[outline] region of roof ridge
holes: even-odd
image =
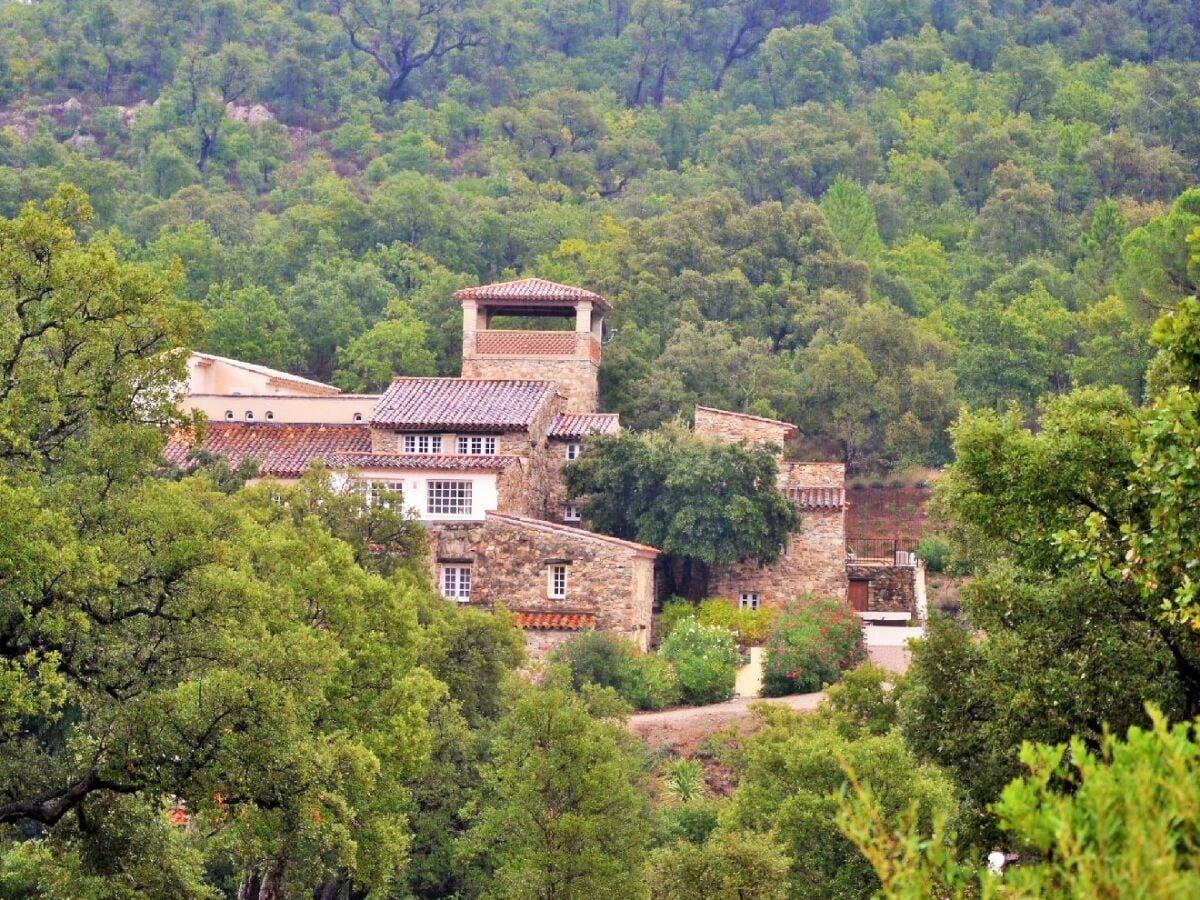
[[[625,547],[640,552],[657,556],[662,552],[655,547],[549,521],[515,514],[496,511],[487,511],[485,516],[547,531],[593,540]]]
[[[754,420],[766,423],[774,424],[782,426],[788,429],[798,430],[798,427],[793,423],[786,422],[782,420],[774,419],[756,415],[700,405],[696,404],[694,409],[725,415]]]

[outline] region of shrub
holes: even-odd
[[[835,682],[843,671],[856,665],[866,658],[860,626],[852,611],[839,600],[806,596],[793,601],[782,612],[769,641],[764,666],[763,696],[775,696],[819,690],[823,684]]]
[[[672,663],[675,669],[684,701],[691,704],[713,703],[728,699],[732,692],[739,656],[732,633],[728,629],[717,626],[703,625],[693,619],[683,619],[675,625],[661,646],[660,655]]]
[[[927,571],[934,573],[944,572],[952,565],[953,553],[950,543],[945,537],[938,535],[931,535],[920,539],[915,547],[917,555],[925,564]]]
[[[738,629],[739,610],[735,604],[725,598],[709,598],[701,601],[696,610],[696,620],[702,624],[721,627],[734,631]]]
[[[746,645],[761,644],[766,640],[778,615],[778,610],[764,607],[756,610],[739,608],[730,601],[720,598],[703,600],[697,609],[696,618],[701,624],[721,626],[737,633],[739,643]]]
[[[659,641],[665,640],[674,626],[683,619],[696,618],[696,607],[690,602],[680,597],[672,597],[665,602],[658,620]]]
[[[565,664],[571,673],[572,685],[577,691],[587,683],[611,687],[620,692],[620,687],[627,679],[629,650],[627,642],[608,632],[585,631],[573,639],[554,648],[550,656],[551,661]]]
[[[583,633],[574,639],[556,647],[550,656],[553,662],[565,664],[570,672],[573,687],[578,690],[589,684],[612,688],[621,698],[637,709],[660,709],[679,700],[678,680],[672,667],[667,661],[641,652],[627,641],[611,633],[590,631]]]
[[[681,698],[680,684],[675,669],[669,661],[657,656],[638,652],[634,650],[631,654],[631,669],[626,691],[618,691],[636,710],[658,710],[679,702]]]

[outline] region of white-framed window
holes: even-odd
[[[245,421],[254,421],[254,414],[252,410],[247,410],[244,415]]]
[[[431,481],[427,482],[427,513],[431,515],[468,515],[472,513],[472,481]]]
[[[442,436],[426,434],[406,434],[404,438],[403,445],[405,453],[426,454],[440,454],[442,450]]]
[[[564,507],[563,516],[564,521],[576,522],[581,520],[581,515],[578,505],[574,504],[568,504]]]
[[[359,489],[367,505],[388,508],[401,505],[403,498],[403,481],[386,481],[366,479],[359,479]]]
[[[228,422],[234,420],[235,416],[233,410],[226,410],[225,414],[225,418]]]
[[[567,590],[567,564],[550,564],[547,572],[548,582],[547,587],[549,599],[565,599]]]
[[[573,442],[566,445],[566,459],[569,461],[577,459],[583,453],[583,444],[578,442]]]
[[[461,435],[457,437],[457,453],[461,455],[494,455],[496,451],[496,440],[495,436]]]
[[[740,595],[739,607],[742,609],[755,610],[759,609],[760,603],[760,596],[758,592],[742,592]]]
[[[274,415],[273,411],[269,410],[265,412],[265,418],[268,420],[274,420]]]
[[[444,597],[459,602],[469,602],[470,596],[472,571],[470,565],[443,565],[441,569],[440,588]]]
[[[363,421],[363,414],[360,412],[355,412],[353,416],[353,421],[356,423]]]

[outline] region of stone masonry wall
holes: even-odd
[[[869,582],[868,595],[868,610],[872,612],[907,612],[914,618],[918,617],[916,590],[917,568],[913,566],[903,566],[847,563],[846,568],[848,578],[854,580],[865,580]]]
[[[784,461],[779,464],[781,489],[792,488],[843,488],[845,481],[845,467],[843,463],[816,462],[800,462]]]
[[[471,604],[489,607],[500,602],[512,610],[548,612],[581,612],[596,615],[596,629],[616,632],[646,649],[649,643],[653,596],[654,557],[576,529],[526,525],[490,518],[486,522],[437,526],[434,562],[470,560],[473,564]],[[548,598],[548,566],[553,562],[566,562],[568,569],[566,599]]]
[[[844,509],[804,512],[800,531],[790,537],[784,553],[775,564],[763,567],[748,562],[714,568],[710,573],[708,591],[710,596],[724,597],[736,603],[742,592],[758,592],[762,606],[780,607],[795,597],[806,593],[845,600],[846,595],[845,542]]]
[[[732,444],[744,440],[750,443],[758,443],[762,442],[776,444],[782,447],[788,434],[796,430],[791,425],[762,418],[729,412],[698,407],[695,410],[694,429],[695,434],[713,437]]]
[[[585,413],[597,411],[599,402],[598,377],[598,362],[588,359],[547,357],[543,359],[535,357],[481,357],[464,355],[462,366],[462,378],[472,378],[550,381],[555,384],[566,398],[566,408],[568,412]]]

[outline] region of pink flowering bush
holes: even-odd
[[[805,596],[792,601],[783,611],[768,642],[764,667],[763,696],[778,696],[819,690],[824,684],[838,681],[842,672],[857,665],[866,658],[859,622],[848,606],[838,600]]]

